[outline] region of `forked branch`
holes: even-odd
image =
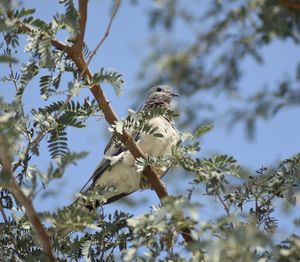
[[[89,63],[93,56],[106,38],[110,30],[113,19],[115,16],[120,4],[121,3],[117,0],[110,19],[106,32],[103,38],[102,38],[92,54],[91,55],[87,63],[83,58],[82,50],[80,50],[80,53],[76,52],[70,52],[69,55],[73,60],[76,64],[83,77],[90,81],[93,75],[92,74],[88,67],[88,63]],[[99,105],[107,122],[111,125],[115,124],[118,118],[102,90],[100,84],[94,84],[90,89]],[[144,170],[143,169],[143,174],[147,177],[149,182],[159,198],[161,200],[168,195],[167,189],[159,178],[154,168],[150,166],[146,166]],[[146,157],[141,149],[135,142],[129,132],[124,131],[121,138],[123,142],[134,157],[135,158]],[[183,232],[182,235],[186,242],[190,242],[193,241],[190,230],[188,229],[182,229]],[[79,0],[79,4],[87,3],[87,0]],[[85,13],[82,14],[80,9],[80,17],[85,17],[88,15]],[[85,9],[82,9],[83,13],[87,11],[86,7]],[[81,30],[85,30],[83,27]]]
[[[113,20],[118,10],[120,4],[120,0],[116,0],[115,5],[104,36],[103,36],[98,44],[91,54],[87,61],[85,61],[82,50],[83,46],[87,15],[87,8],[88,0],[79,0],[80,26],[79,25],[80,30],[72,46],[68,46],[55,39],[51,40],[52,45],[58,49],[66,52],[68,55],[74,62],[78,68],[81,76],[89,82],[93,79],[93,75],[88,67],[88,64],[96,53],[99,48],[108,36]],[[90,89],[104,115],[105,119],[110,125],[114,125],[118,118],[101,88],[100,84],[94,84]],[[142,173],[148,178],[149,182],[159,198],[161,200],[168,195],[166,188],[158,176],[154,168],[150,166],[146,166]],[[134,141],[129,132],[124,131],[122,135],[121,139],[131,153],[136,158],[145,158],[145,155],[139,146]],[[190,229],[182,229],[182,235],[186,242],[191,242],[192,240]],[[23,27],[25,32],[30,32],[30,28],[27,26]]]

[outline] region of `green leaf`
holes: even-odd
[[[17,11],[15,16],[20,19],[21,18],[25,16],[27,16],[35,13],[35,9],[27,9],[23,8],[19,11]]]
[[[196,137],[199,137],[211,130],[213,128],[213,124],[205,124],[207,125],[203,125],[199,127],[198,127],[194,133],[195,138]]]
[[[122,74],[119,73],[113,70],[111,70],[105,71],[104,68],[101,68],[101,69],[98,73],[94,74],[92,81],[92,84],[99,83],[104,83],[112,85],[117,96],[119,96],[121,93],[124,82],[122,78]]]
[[[39,70],[38,66],[36,65],[34,61],[30,61],[22,66],[21,70],[22,74],[20,80],[20,82],[23,88],[27,86],[27,85],[33,78],[35,76],[38,74]]]
[[[42,96],[43,100],[47,100],[49,96],[49,89],[51,82],[51,76],[49,75],[45,75],[40,78],[40,90],[41,98]]]
[[[17,59],[10,56],[4,55],[0,55],[0,63],[17,63],[18,61]]]
[[[48,141],[48,147],[50,154],[53,159],[58,160],[63,157],[69,153],[69,150],[67,142],[68,138],[67,139],[67,134],[62,126],[60,126],[52,131],[51,132],[51,136],[49,140]]]
[[[77,34],[79,30],[79,15],[77,10],[74,5],[73,0],[64,0],[66,1],[61,1],[59,2],[65,5],[66,11],[65,13],[60,15],[56,15],[54,18],[56,22],[57,23],[63,25],[70,34],[73,39]]]

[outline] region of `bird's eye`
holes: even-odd
[[[162,88],[158,87],[157,90],[159,92],[163,91],[162,90]]]

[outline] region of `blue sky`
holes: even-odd
[[[246,138],[245,131],[242,125],[237,125],[229,132],[225,127],[225,123],[221,121],[214,123],[215,128],[201,139],[202,149],[202,155],[208,155],[212,153],[221,153],[234,156],[240,164],[255,170],[263,165],[268,166],[281,159],[287,158],[300,151],[300,125],[298,120],[300,112],[299,108],[291,108],[281,112],[270,121],[259,121],[255,141],[249,142]],[[123,74],[126,83],[122,95],[118,98],[114,93],[112,87],[103,85],[103,89],[111,101],[113,107],[120,116],[125,116],[128,109],[133,103],[134,90],[138,90],[140,82],[136,79],[141,63],[151,48],[148,42],[148,24],[145,13],[152,2],[140,1],[139,5],[135,6],[123,3],[115,19],[109,36],[94,58],[90,66],[94,73],[102,67],[116,69]],[[46,198],[42,198],[42,193],[36,198],[34,204],[38,210],[53,210],[72,202],[74,195],[87,180],[103,155],[103,150],[109,138],[107,130],[108,124],[102,119],[91,119],[86,129],[70,130],[70,138],[69,143],[72,150],[89,150],[89,155],[77,165],[67,169],[64,179],[52,182],[46,192],[59,188],[60,194]],[[246,59],[243,63],[244,76],[241,83],[244,94],[256,91],[254,89],[261,86],[265,83],[275,84],[286,75],[293,75],[300,53],[299,48],[290,42],[277,42],[261,50],[266,62],[260,66],[250,59]],[[90,1],[88,21],[86,33],[86,41],[90,48],[93,49],[105,31],[111,9],[111,1],[99,1]],[[60,7],[54,0],[32,1],[23,1],[24,6],[36,8],[38,16],[49,21],[54,13],[58,11]],[[150,205],[160,203],[154,193],[149,191],[136,193],[131,198],[147,199],[146,204],[136,210],[127,210],[136,214],[147,211]],[[34,105],[39,105],[39,96],[38,81],[34,81],[25,92],[25,103],[28,110]],[[39,159],[34,160],[46,172],[49,156],[46,149]],[[3,85],[0,91],[1,95],[11,96],[10,87]],[[77,99],[81,100],[86,96],[92,96],[89,90],[83,90]],[[229,101],[221,97],[218,101],[221,108],[226,106]],[[121,205],[117,203],[108,207],[109,211],[117,208]],[[20,52],[17,56],[22,61],[27,56]],[[0,73],[5,71],[4,64],[0,64]],[[207,102],[216,103],[213,98]],[[180,174],[176,174],[176,178],[180,180]],[[173,188],[169,188],[169,192],[175,192]],[[41,144],[45,149],[45,143]]]

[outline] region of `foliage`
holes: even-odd
[[[150,10],[148,19],[150,27],[153,31],[150,42],[151,50],[140,71],[140,78],[145,84],[145,90],[157,83],[167,82],[175,86],[186,99],[181,105],[185,118],[180,118],[183,125],[192,122],[195,128],[200,124],[195,121],[198,111],[202,112],[201,117],[203,121],[226,120],[230,130],[235,125],[243,123],[250,139],[254,138],[257,119],[270,119],[284,109],[297,106],[299,101],[299,64],[294,72],[287,72],[294,75],[288,75],[282,69],[282,75],[275,75],[270,83],[261,83],[256,80],[247,79],[250,83],[246,86],[244,79],[245,74],[244,65],[246,61],[254,61],[258,66],[264,63],[263,51],[265,47],[280,43],[287,48],[289,44],[299,45],[299,31],[300,27],[299,2],[291,0],[253,0],[249,1],[235,0],[229,2],[218,0],[206,2],[199,0],[193,1],[188,8],[182,1],[159,1]],[[210,103],[217,97],[225,97],[228,106],[224,108],[219,108],[218,103]],[[179,35],[176,33],[179,28],[188,33]],[[245,95],[245,88],[251,90]]]
[[[183,119],[195,132],[181,134],[181,140],[167,158],[156,158],[149,156],[145,159],[136,159],[136,168],[142,171],[147,164],[171,169],[176,167],[189,181],[184,194],[165,198],[161,206],[152,206],[148,212],[134,216],[119,210],[107,215],[101,207],[96,211],[90,211],[79,205],[73,205],[51,212],[47,211],[37,214],[50,234],[54,257],[60,261],[82,260],[95,261],[207,261],[300,261],[300,237],[297,233],[282,236],[278,228],[281,217],[278,213],[282,204],[287,212],[298,208],[300,176],[300,154],[279,162],[275,168],[261,168],[254,173],[241,167],[231,155],[214,155],[205,158],[200,156],[200,138],[212,129],[212,124],[199,125],[195,113],[199,107],[206,107],[203,101],[193,104],[191,100],[188,119]],[[63,177],[67,168],[86,156],[88,152],[74,152],[68,142],[68,131],[73,128],[84,129],[90,118],[102,115],[95,100],[80,97],[81,90],[96,83],[110,84],[118,95],[124,82],[120,73],[102,68],[88,81],[83,79],[80,71],[66,53],[52,47],[53,40],[60,33],[67,31],[66,43],[74,42],[79,30],[79,14],[72,0],[59,1],[65,11],[61,14],[55,14],[50,23],[35,17],[35,9],[28,9],[13,1],[1,1],[0,6],[0,28],[3,34],[0,46],[0,61],[8,69],[1,73],[1,83],[14,89],[13,96],[0,97],[0,147],[1,159],[0,194],[1,229],[0,242],[0,260],[27,261],[42,261],[46,259],[28,215],[9,188],[12,178],[16,178],[25,195],[32,201],[41,190],[47,191],[50,183]],[[189,26],[195,26],[200,22],[207,25],[197,33],[194,43],[160,46],[164,38],[155,39],[157,48],[147,62],[143,75],[150,84],[169,81],[180,87],[183,95],[191,97],[199,92],[224,92],[230,96],[239,92],[240,62],[250,55],[261,62],[260,48],[271,43],[275,39],[292,39],[295,43],[299,43],[299,11],[283,4],[291,1],[260,0],[250,1],[211,1],[201,15],[184,7],[180,1],[157,1],[157,7],[149,12],[149,27],[171,32],[178,20]],[[230,112],[231,121],[246,120],[250,131],[257,116],[271,117],[285,107],[298,104],[299,90],[294,87],[294,82],[282,81],[277,90],[256,94],[245,100],[254,107],[250,110],[234,109]],[[137,112],[130,110],[128,116],[111,127],[113,139],[120,144],[119,135],[126,129],[137,137],[140,133],[161,137],[149,123],[150,119],[160,116],[171,119],[177,116],[173,111],[159,108],[142,110]],[[219,206],[213,217],[204,217],[204,195]],[[101,187],[84,196],[86,201],[103,200],[100,193],[114,188]],[[195,242],[184,243],[180,234],[185,229],[190,229]],[[44,149],[51,157],[45,172],[39,161]],[[159,64],[159,75],[148,75],[152,65]],[[19,61],[18,54],[24,50],[29,60]],[[293,223],[299,229],[300,216],[296,213]],[[33,92],[31,101],[23,97],[29,89]],[[23,26],[30,26],[33,30],[24,32],[28,35],[25,41]],[[10,171],[6,169],[7,161],[2,154],[12,161]],[[84,45],[85,59],[90,56],[89,48]],[[66,236],[62,233],[71,229],[76,231]],[[296,74],[296,84],[299,84],[299,68]],[[228,53],[227,46],[235,51]],[[41,146],[45,140],[48,147]],[[33,91],[29,88],[39,86]],[[240,32],[240,25],[245,29]],[[183,183],[176,181],[183,188]],[[25,50],[23,44],[26,40]]]
[[[178,116],[172,110],[168,110],[163,108],[156,108],[150,109],[146,108],[136,112],[129,108],[129,113],[127,117],[123,120],[118,121],[109,129],[113,134],[113,139],[116,143],[121,145],[120,136],[124,130],[131,132],[134,136],[138,136],[138,134],[146,134],[151,135],[157,137],[162,137],[162,134],[156,132],[158,128],[152,126],[148,121],[156,117],[162,116],[166,118],[172,119],[173,117]]]
[[[121,94],[122,87],[124,83],[124,82],[121,77],[123,75],[113,70],[111,70],[105,71],[104,68],[101,68],[99,72],[94,75],[93,78],[92,83],[99,83],[97,82],[107,83],[113,86],[116,94],[119,95]]]

